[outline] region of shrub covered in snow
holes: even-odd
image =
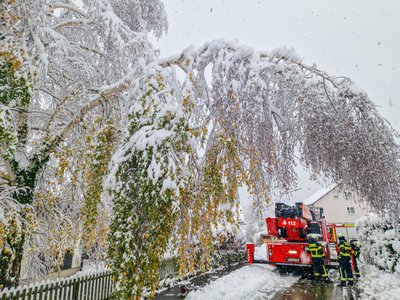
[[[374,265],[380,269],[389,272],[400,273],[400,237],[399,218],[397,217],[393,218],[388,215],[378,215],[374,213],[371,213],[366,216],[361,218],[357,223],[360,238],[362,254],[366,263],[372,265]]]
[[[364,268],[364,274],[358,284],[358,288],[361,292],[360,295],[360,299],[371,299],[388,300],[397,299],[400,294],[400,275],[398,272],[390,273],[380,270],[376,267],[371,265],[365,265]]]

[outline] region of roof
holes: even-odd
[[[335,185],[324,188],[318,191],[303,201],[303,203],[307,205],[311,205],[313,204],[320,199],[325,195],[335,188],[337,186],[335,183]]]

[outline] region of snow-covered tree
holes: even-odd
[[[314,177],[321,177],[350,186],[355,190],[373,207],[379,210],[387,208],[397,213],[399,194],[398,174],[399,170],[399,148],[395,141],[397,134],[379,114],[365,92],[358,89],[350,79],[332,77],[314,67],[303,64],[299,56],[290,49],[283,48],[267,53],[258,53],[249,48],[233,42],[218,40],[206,44],[198,49],[190,48],[176,56],[159,62],[166,67],[173,65],[181,68],[188,75],[181,88],[192,91],[190,100],[196,105],[188,123],[197,129],[202,128],[208,132],[200,138],[204,146],[196,168],[190,172],[192,176],[181,209],[177,228],[181,271],[190,272],[196,268],[205,269],[209,266],[213,237],[213,225],[233,221],[226,212],[238,205],[237,187],[246,184],[254,199],[254,205],[261,208],[272,188],[285,192],[295,187],[296,175],[294,171],[296,150],[300,153],[300,160],[310,171]],[[204,74],[207,67],[212,67],[211,85],[208,84]],[[385,174],[384,178],[378,175],[377,171]]]
[[[113,214],[110,225],[110,234],[109,261],[117,281],[115,294],[121,299],[139,299],[144,288],[149,288],[150,295],[154,295],[157,288],[160,265],[174,226],[179,205],[179,187],[183,185],[182,167],[191,150],[189,141],[191,136],[185,115],[185,105],[178,106],[179,99],[175,99],[176,91],[167,84],[169,74],[158,67],[154,70],[155,74],[149,74],[149,81],[143,88],[143,96],[131,112],[129,127],[124,145],[114,156],[114,167],[116,179],[116,183],[111,184],[113,201]],[[110,181],[114,181],[114,172],[112,172]]]
[[[7,251],[13,259],[1,273],[4,277],[0,281],[10,285],[18,283],[23,244],[34,254],[28,263],[30,272],[41,272],[62,262],[63,255],[76,242],[91,248],[97,215],[106,216],[97,209],[110,209],[100,205],[101,187],[114,146],[118,141],[121,130],[126,122],[131,99],[125,97],[130,91],[141,85],[147,64],[154,60],[154,52],[146,33],[153,32],[157,37],[166,30],[166,20],[162,4],[158,1],[82,1],[76,5],[70,1],[33,0],[29,1],[1,1],[1,79],[0,133],[1,137],[0,188],[2,199],[2,215],[18,214],[17,219],[26,220],[24,210],[33,207],[36,214],[36,227],[21,224],[17,239],[10,240],[10,236],[3,236],[2,251]],[[26,236],[26,228],[31,228],[40,234]],[[4,226],[8,228],[12,218],[4,218]]]
[[[296,179],[294,171],[295,151],[299,148],[301,160],[314,176],[321,176],[353,187],[372,206],[377,208],[392,207],[396,203],[399,194],[397,181],[399,149],[394,140],[396,134],[387,122],[379,116],[375,107],[364,92],[360,90],[347,78],[338,80],[315,68],[303,64],[297,55],[290,49],[283,48],[269,53],[258,53],[249,48],[233,42],[218,40],[206,44],[198,49],[190,48],[174,57],[159,61],[160,65],[173,71],[176,65],[188,74],[180,87],[172,84],[176,99],[170,99],[179,106],[192,108],[185,115],[193,139],[191,152],[180,168],[179,184],[175,183],[180,203],[172,241],[178,248],[181,274],[207,269],[210,265],[216,229],[221,225],[235,222],[238,200],[237,193],[240,186],[247,185],[256,205],[262,206],[270,190],[277,188],[284,192],[294,187]],[[137,179],[127,176],[118,178],[126,183],[123,195],[131,195],[137,192]],[[142,167],[149,181],[157,165],[153,151],[151,157]],[[380,178],[380,185],[372,175],[378,167],[386,170],[385,178]],[[140,249],[137,255],[151,258],[152,247]],[[212,69],[212,79],[210,87],[203,73],[209,65]],[[138,152],[130,151],[130,155],[137,166],[143,163],[137,158]],[[146,140],[151,134],[145,136],[142,143],[137,142],[138,134],[131,132],[136,143],[150,145]],[[118,226],[114,226],[111,241],[116,233],[120,244],[124,239],[119,236]],[[122,278],[118,280],[127,290],[132,285]],[[127,212],[135,214],[135,209],[130,205]],[[162,187],[163,177],[158,177]],[[159,237],[153,232],[153,238]]]
[[[351,187],[358,191],[369,204],[375,208],[385,207],[398,209],[397,203],[399,195],[398,175],[399,167],[399,148],[395,141],[397,134],[386,120],[380,116],[375,106],[364,92],[360,89],[348,78],[335,78],[313,67],[303,64],[301,58],[291,49],[282,48],[268,53],[258,53],[244,46],[222,40],[208,43],[198,49],[190,48],[175,57],[162,62],[164,66],[174,64],[182,68],[187,74],[194,91],[193,96],[194,100],[201,108],[201,126],[214,125],[209,135],[209,141],[230,130],[239,143],[241,156],[249,162],[247,166],[253,179],[263,175],[262,182],[268,181],[270,187],[286,190],[293,188],[296,176],[293,169],[295,162],[294,150],[299,149],[301,162],[309,169],[314,176],[323,176]],[[212,82],[209,88],[203,72],[207,66],[212,66]],[[384,178],[378,175],[383,173],[388,176]]]
[[[292,49],[281,48],[271,52],[259,52],[235,42],[216,40],[197,48],[192,47],[173,57],[160,59],[148,39],[149,32],[159,37],[167,28],[163,4],[157,0],[87,0],[75,5],[73,1],[33,0],[27,1],[1,1],[0,96],[0,146],[1,248],[0,281],[7,286],[18,284],[23,247],[32,254],[29,263],[31,272],[43,272],[59,263],[67,250],[106,248],[107,219],[113,204],[109,236],[109,261],[114,270],[118,297],[138,296],[146,288],[153,293],[158,280],[157,269],[167,244],[179,248],[181,274],[209,267],[216,234],[220,228],[235,228],[239,206],[237,194],[239,187],[246,185],[257,207],[262,207],[272,189],[287,191],[296,185],[295,154],[299,150],[300,160],[313,174],[351,187],[374,208],[395,211],[399,209],[399,148],[395,141],[397,134],[379,114],[367,95],[346,78],[336,78],[305,64]],[[183,83],[177,80],[176,67],[187,75]],[[102,181],[107,174],[109,194]],[[211,82],[205,77],[206,70],[211,69]]]

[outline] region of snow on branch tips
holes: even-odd
[[[399,171],[399,148],[395,141],[397,134],[379,114],[375,106],[366,93],[359,88],[349,78],[337,78],[312,66],[307,66],[293,50],[283,47],[268,53],[264,52],[258,53],[247,47],[230,41],[217,40],[205,44],[198,48],[190,47],[178,55],[159,60],[160,65],[166,68],[175,65],[181,68],[188,76],[183,84],[191,91],[196,108],[196,123],[206,127],[212,125],[212,130],[207,138],[211,141],[222,132],[229,131],[237,139],[241,149],[240,154],[243,160],[248,162],[257,157],[257,168],[271,188],[277,188],[284,192],[295,186],[296,176],[294,171],[295,157],[294,149],[299,149],[301,162],[310,170],[313,176],[324,176],[331,180],[342,183],[353,188],[374,208],[395,207],[392,202],[400,198]],[[204,70],[208,65],[212,68],[210,89],[204,77]]]

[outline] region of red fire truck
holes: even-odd
[[[275,203],[275,217],[266,218],[267,231],[272,240],[266,242],[266,248],[265,259],[254,259],[255,244],[247,243],[247,257],[248,263],[265,263],[275,265],[280,269],[290,269],[302,267],[311,267],[311,258],[309,254],[306,250],[309,235],[312,234],[317,237],[325,253],[325,264],[334,268],[336,264],[331,262],[330,247],[330,243],[336,243],[335,224],[327,225],[322,214],[322,209],[318,209],[310,210],[308,206],[300,202],[292,206],[282,203]]]

